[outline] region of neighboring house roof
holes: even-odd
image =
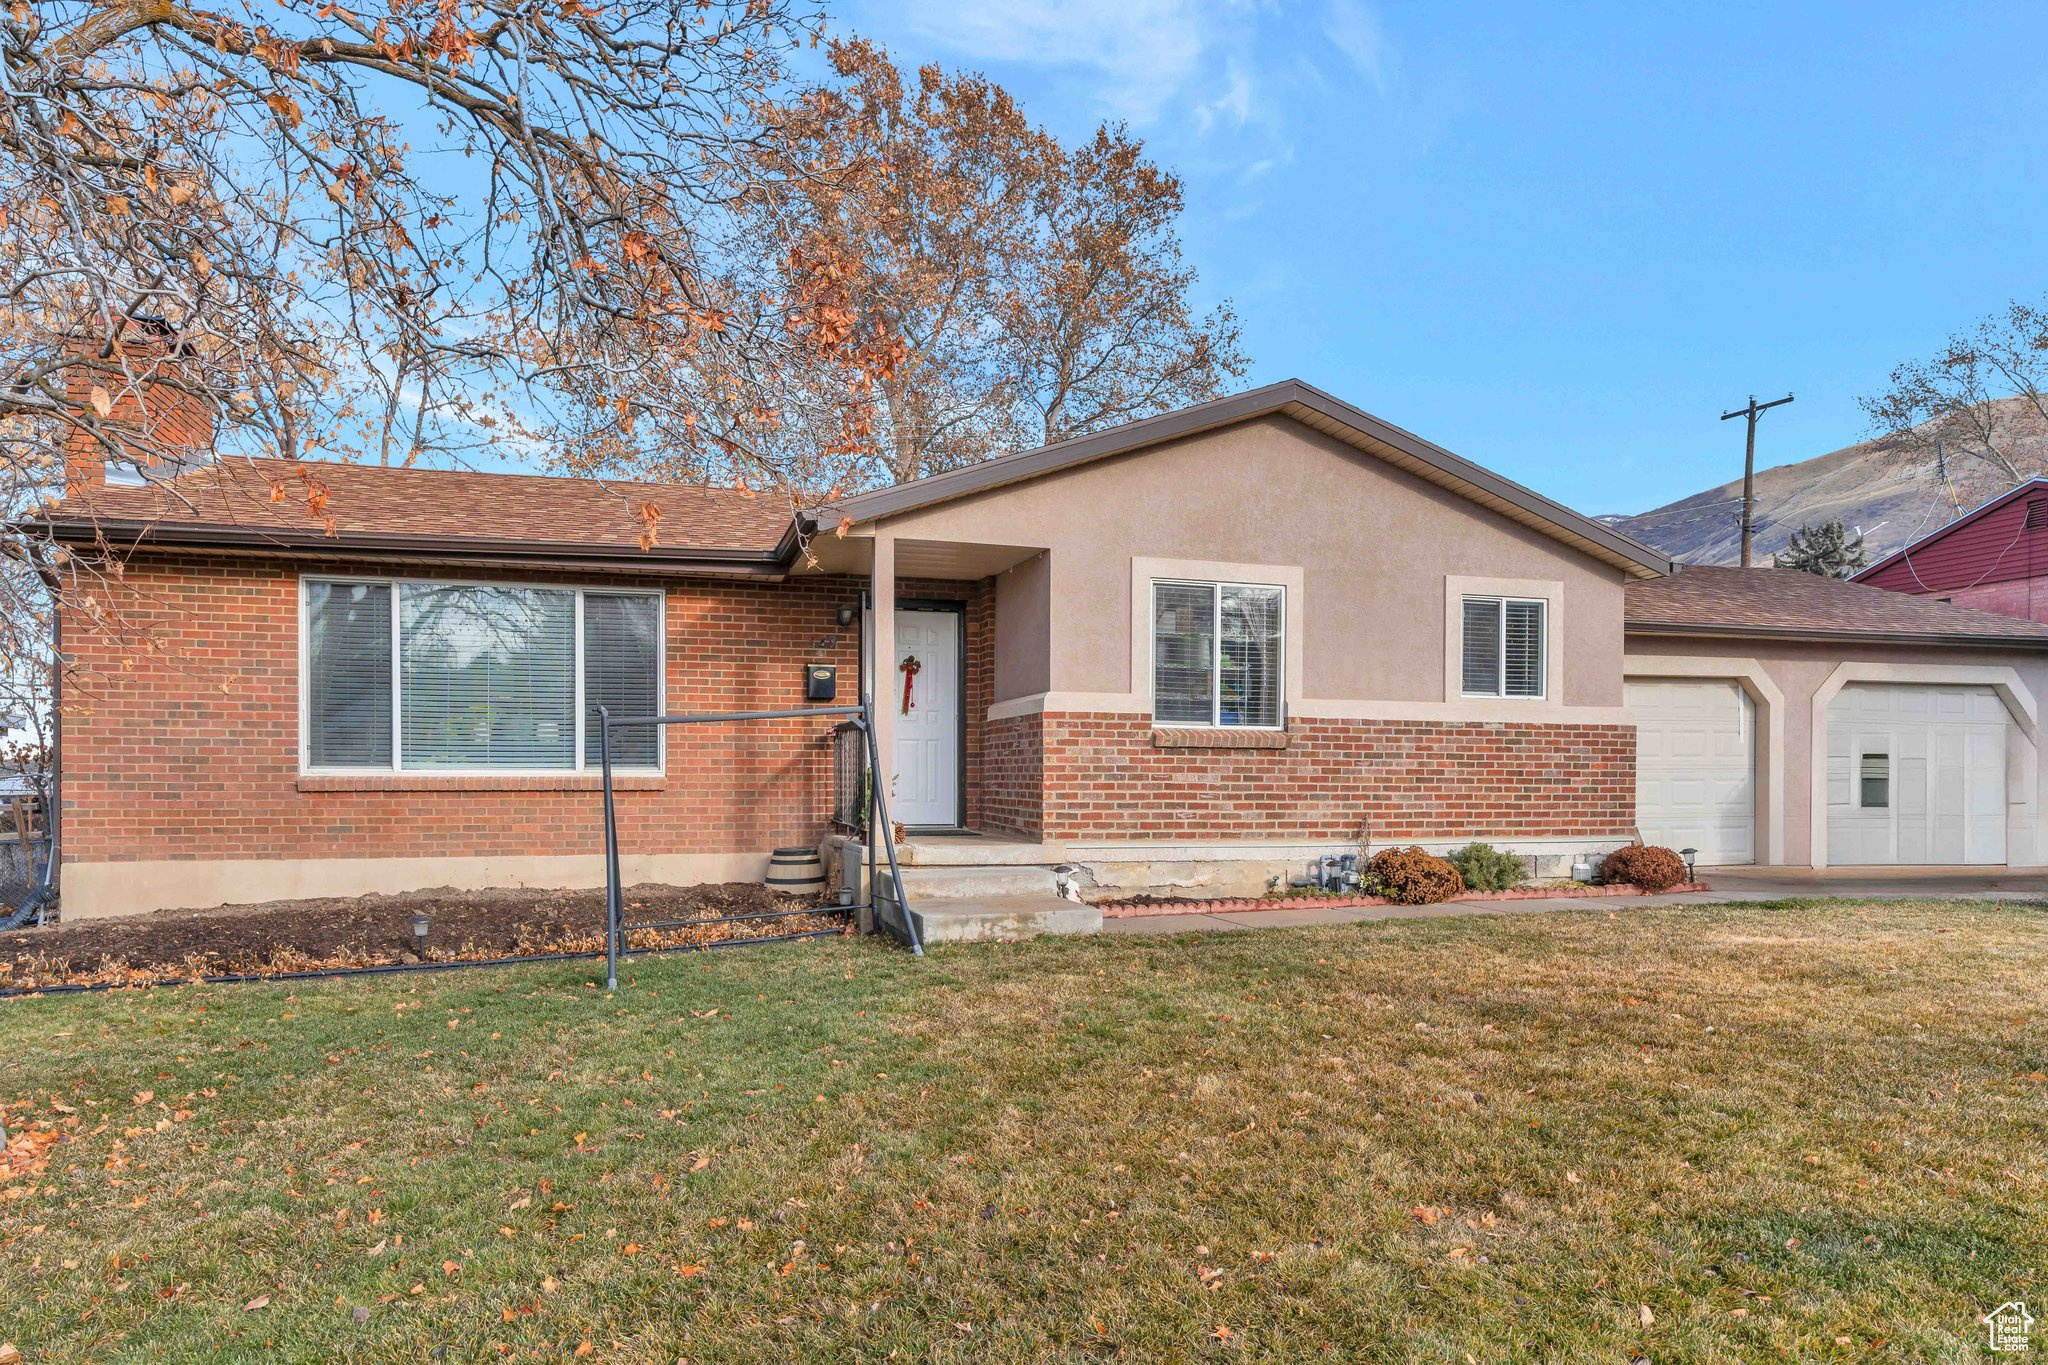
[[[2048,508],[2036,511],[2035,503],[2048,503],[2048,480],[2035,477],[1920,538],[1855,575],[1853,581],[1873,584],[1903,593],[1943,593],[1965,589],[1985,583],[2027,579],[2048,574]]]
[[[78,491],[47,508],[39,519],[58,539],[76,542],[103,536],[111,543],[198,548],[269,548],[314,553],[363,552],[545,561],[630,559],[634,565],[777,569],[793,524],[790,505],[782,495],[705,487],[320,462],[230,459],[138,486],[111,484]],[[315,486],[325,495],[318,511],[308,503]],[[643,551],[642,538],[651,528],[654,546]],[[660,514],[651,524],[642,509],[650,505]]]
[[[2048,625],[1782,568],[1743,568],[1687,565],[1668,577],[1628,585],[1625,596],[1625,629],[1632,634],[1747,636],[1778,638],[1849,638],[1896,643],[2048,647]]]
[[[1229,425],[1270,415],[1284,415],[1468,498],[1512,520],[1567,543],[1639,578],[1670,572],[1671,558],[1583,515],[1298,380],[1292,379],[1103,431],[845,499],[812,515],[822,524],[840,516],[857,523],[889,517]]]

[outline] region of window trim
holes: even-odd
[[[1204,579],[1168,575],[1151,577],[1147,617],[1148,686],[1152,724],[1154,729],[1284,733],[1287,726],[1288,641],[1287,618],[1289,599],[1286,584],[1232,579]],[[1280,675],[1275,691],[1276,723],[1268,725],[1224,724],[1219,721],[1222,669],[1222,595],[1225,588],[1254,588],[1274,591],[1280,595],[1280,633],[1277,656]],[[1157,592],[1161,586],[1198,587],[1210,589],[1212,602],[1212,674],[1209,721],[1205,723],[1163,720],[1158,716],[1157,675]]]
[[[1464,699],[1505,701],[1519,703],[1548,701],[1551,682],[1551,603],[1546,597],[1507,593],[1462,592],[1458,597],[1458,620],[1462,631],[1465,604],[1476,601],[1499,604],[1499,688],[1493,692],[1469,690],[1465,684],[1461,643],[1459,647],[1459,696]],[[1507,608],[1511,605],[1533,605],[1539,609],[1540,640],[1538,652],[1541,686],[1535,693],[1514,694],[1507,691]]]
[[[666,708],[668,645],[665,590],[583,583],[561,583],[426,575],[301,573],[297,584],[298,652],[296,675],[299,736],[298,773],[306,777],[403,777],[410,780],[501,778],[563,778],[602,771],[596,752],[586,753],[584,716],[585,708],[585,594],[650,597],[657,602],[656,694],[659,707]],[[453,767],[403,768],[401,589],[404,583],[434,587],[471,587],[562,592],[573,594],[574,686],[576,764],[565,768]],[[309,587],[314,584],[383,585],[390,588],[392,762],[386,767],[315,767],[311,762]],[[656,727],[657,755],[653,766],[613,764],[614,773],[666,775],[666,726]]]

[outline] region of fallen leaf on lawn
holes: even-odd
[[[0,1365],[19,1365],[23,1358],[17,1346],[12,1342],[0,1342]]]
[[[147,1105],[154,1099],[154,1091],[145,1089],[136,1093],[133,1098],[133,1103],[138,1107]]]
[[[388,1243],[388,1238],[380,1241],[364,1253],[366,1257],[375,1257],[380,1256],[385,1250]]]
[[[1566,1178],[1567,1182],[1574,1185],[1580,1182],[1580,1178],[1576,1172],[1571,1171],[1567,1171]]]
[[[1647,1305],[1639,1305],[1639,1320],[1642,1327],[1647,1328],[1654,1324],[1655,1318],[1651,1308]]]
[[[635,1242],[629,1242],[621,1248],[621,1254],[628,1257],[636,1255],[642,1250],[641,1246]]]
[[[559,1283],[552,1275],[544,1278],[540,1285],[542,1292],[551,1295],[559,1288]]]
[[[1235,1335],[1232,1330],[1225,1325],[1219,1323],[1210,1336],[1220,1341],[1228,1341]]]
[[[265,1308],[270,1301],[270,1295],[264,1294],[256,1297],[245,1303],[243,1307],[244,1311],[256,1311]]]
[[[529,1207],[532,1203],[532,1199],[530,1195],[523,1195],[511,1203],[508,1211],[515,1211]]]
[[[415,1297],[422,1295],[426,1292],[426,1286],[422,1283],[417,1283],[412,1286],[408,1292]]]
[[[1439,1221],[1440,1215],[1438,1210],[1432,1207],[1419,1206],[1411,1210],[1410,1216],[1426,1226],[1433,1226]]]
[[[699,1156],[692,1164],[690,1168],[691,1172],[698,1172],[707,1168],[710,1163],[710,1158],[707,1156]]]
[[[580,1357],[588,1355],[592,1353],[594,1349],[593,1343],[589,1340],[585,1340],[576,1347],[573,1353],[576,1357]]]
[[[442,1267],[445,1277],[454,1277],[459,1273],[460,1267],[458,1263],[452,1260],[444,1260]]]
[[[702,1274],[705,1268],[700,1264],[690,1264],[688,1265],[679,1265],[675,1268],[675,1272],[678,1277],[692,1277]]]

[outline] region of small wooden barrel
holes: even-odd
[[[765,881],[768,888],[778,893],[798,895],[813,895],[823,892],[825,880],[823,864],[817,850],[811,847],[787,847],[773,850]]]

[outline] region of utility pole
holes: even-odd
[[[1747,418],[1747,435],[1741,520],[1740,565],[1746,569],[1752,565],[1752,540],[1754,493],[1754,458],[1757,420],[1763,412],[1794,401],[1794,395],[1789,392],[1784,398],[1761,404],[1751,395],[1745,408],[1722,413],[1721,421],[1743,416]]]

